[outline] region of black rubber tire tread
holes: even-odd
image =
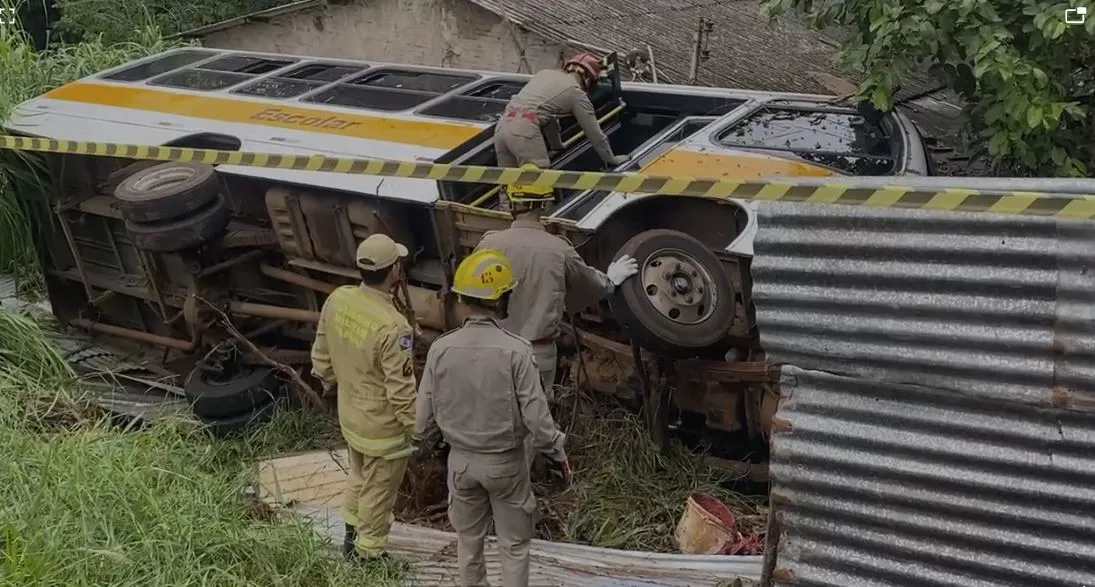
[[[214,168],[208,165],[192,163],[168,162],[137,171],[122,181],[114,191],[118,209],[126,220],[142,223],[167,221],[185,217],[213,202],[221,188],[221,182]],[[187,173],[191,175],[180,180],[156,185],[156,179],[173,173]],[[150,186],[141,186],[141,182],[153,184]]]
[[[216,438],[227,438],[244,431],[268,422],[277,412],[278,408],[283,402],[268,398],[266,402],[253,410],[233,417],[216,419],[199,417],[198,419],[212,436]]]
[[[613,315],[640,346],[664,354],[682,358],[696,356],[702,351],[712,351],[714,346],[724,344],[734,319],[736,299],[733,283],[718,259],[703,243],[686,233],[665,229],[654,229],[637,234],[624,244],[613,258],[626,254],[636,259],[641,269],[645,259],[657,250],[669,248],[684,251],[702,265],[712,277],[719,296],[715,311],[708,319],[696,325],[679,325],[661,315],[649,302],[638,274],[628,279],[616,289],[611,300]]]
[[[279,392],[279,386],[275,376],[276,371],[268,367],[245,367],[237,377],[223,383],[212,381],[213,374],[199,369],[192,370],[184,385],[184,390],[195,414],[201,418],[223,419],[247,414],[273,400]]]
[[[153,252],[176,252],[207,243],[222,234],[227,226],[230,218],[230,213],[223,195],[217,194],[214,202],[187,217],[170,221],[153,223],[140,223],[126,220],[125,225],[130,237],[137,248]]]

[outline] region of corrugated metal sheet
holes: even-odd
[[[0,301],[16,297],[17,293],[18,285],[15,277],[7,274],[0,274]]]
[[[837,44],[820,34],[794,22],[772,27],[761,17],[759,2],[747,0],[716,1],[690,0],[470,0],[496,14],[505,13],[512,22],[546,39],[565,44],[575,41],[623,53],[651,45],[662,83],[687,83],[695,35],[701,16],[716,21],[709,40],[710,59],[701,64],[699,78],[702,84],[762,90],[828,93],[822,85],[804,73],[811,71],[835,74],[830,59]],[[770,55],[780,55],[781,59],[773,61]]]
[[[781,386],[783,401],[778,417],[786,422],[772,437],[773,496],[782,528],[775,584],[847,587],[890,585],[975,587],[1002,586],[1095,586],[1095,422],[1090,413],[1027,406],[977,394],[962,394],[917,386],[885,384],[785,366]]]
[[[763,17],[758,0],[469,0],[497,14],[507,16],[510,21],[545,39],[574,46],[574,40],[589,46],[625,54],[632,50],[651,46],[661,83],[686,84],[689,75],[696,33],[701,16],[715,23],[708,40],[709,59],[700,63],[698,84],[759,90],[830,94],[827,79],[847,77],[831,64],[838,41],[787,17],[772,25]],[[907,90],[900,95],[908,96],[935,85],[933,81],[914,76],[903,83]]]
[[[1057,222],[1036,218],[764,203],[759,209],[759,230],[754,244],[753,289],[763,346],[774,360],[806,368],[865,376],[896,383],[913,383],[1049,406],[1051,393],[1062,394],[1053,401],[1080,401],[1072,392],[1095,392],[1095,319],[1091,302],[1095,286],[1095,223]]]
[[[529,587],[721,587],[730,585],[735,579],[742,578],[744,587],[754,585],[761,573],[761,556],[739,557],[662,554],[614,550],[580,545],[532,540]],[[459,586],[455,553],[455,534],[396,522],[392,529],[389,545],[391,554],[414,562],[415,584],[425,586]],[[300,504],[293,509],[308,517],[321,535],[330,538],[333,545],[342,545],[344,523],[338,510]],[[488,538],[486,553],[488,580],[493,585],[501,585],[500,560],[494,539]]]
[[[865,585],[1095,585],[1095,344],[1095,224],[1000,216],[762,204],[753,267],[755,301],[762,344],[773,362],[784,364],[781,406],[773,427],[771,468],[773,497],[783,529],[776,584],[852,586]]]

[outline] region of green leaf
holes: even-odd
[[[1068,158],[1066,151],[1062,148],[1056,147],[1051,150],[1051,159],[1054,164],[1060,167],[1060,166],[1064,165]]]
[[[891,98],[888,91],[884,88],[879,86],[874,88],[871,97],[872,104],[880,111],[887,112],[891,109]]]
[[[1062,20],[1054,22],[1052,28],[1051,33],[1047,37],[1051,39],[1058,39],[1066,32],[1067,28],[1067,24]]]
[[[1033,129],[1037,128],[1042,125],[1043,119],[1043,111],[1041,107],[1037,105],[1032,105],[1027,111],[1027,123],[1030,128]]]
[[[1037,67],[1033,67],[1032,72],[1038,83],[1043,85],[1048,83],[1048,77],[1044,70]]]
[[[989,107],[984,116],[985,122],[990,125],[994,124],[999,121],[1004,111],[1003,107],[999,102]]]

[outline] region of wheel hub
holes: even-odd
[[[715,282],[701,264],[689,254],[675,249],[662,249],[651,254],[644,262],[640,271],[643,286],[649,302],[663,316],[676,323],[684,325],[695,324],[707,319],[714,311],[717,300],[717,290]]]

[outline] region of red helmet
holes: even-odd
[[[601,60],[595,56],[589,53],[580,53],[573,57],[564,64],[564,69],[568,70],[573,67],[579,69],[585,76],[590,84],[594,83],[601,75],[603,68]]]

